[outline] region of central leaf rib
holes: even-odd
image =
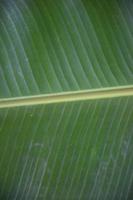
[[[33,105],[46,104],[58,103],[67,102],[77,101],[84,100],[90,100],[111,98],[129,96],[133,96],[133,85],[129,85],[131,86],[112,87],[99,89],[88,90],[84,90],[67,92],[58,93],[50,94],[46,94],[30,96],[20,97],[10,98],[6,98],[0,99],[0,108],[16,107],[23,106]]]

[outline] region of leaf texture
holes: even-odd
[[[113,99],[114,92],[121,88],[133,88],[133,2],[130,0],[58,0],[53,1],[51,0],[0,0],[0,106],[3,101],[8,103],[0,109],[0,200],[120,200],[133,200],[133,97],[129,95],[125,98],[123,92],[121,96]],[[12,98],[16,100],[31,98],[50,95],[56,97],[63,94],[68,91],[71,95],[80,94],[86,90],[94,93],[95,90],[107,91],[105,97],[113,86],[113,92],[109,99],[100,99],[86,100],[79,95],[79,103],[76,96],[73,102],[67,102],[66,98],[61,102],[52,101],[52,104],[44,105],[28,105],[27,103],[22,107],[16,104],[14,108],[9,108]]]
[[[0,97],[22,96],[75,90],[99,88],[104,87],[116,86],[133,84],[133,27],[133,15],[132,11],[133,5],[132,1],[124,1],[114,0],[110,1],[102,0],[103,1],[91,0],[60,0],[56,1],[48,0],[37,1],[31,0],[10,0],[1,0],[0,5],[0,43],[1,47],[0,58],[1,65],[0,70]]]
[[[69,103],[54,105],[26,107],[20,108],[5,109],[1,110],[0,115],[1,120],[0,149],[1,158],[0,159],[0,192],[1,200],[5,194],[5,199],[102,199],[106,200],[109,199],[113,200],[118,199],[130,199],[129,196],[132,190],[133,176],[133,123],[132,125],[133,113],[132,105],[133,97],[128,98],[120,98],[112,100],[104,100],[74,103]]]

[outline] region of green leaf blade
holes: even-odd
[[[51,1],[43,1],[39,2],[31,1],[2,1],[0,5],[1,7],[1,30],[0,35],[2,51],[0,55],[1,61],[1,84],[0,95],[1,97],[22,96],[43,94],[79,90],[99,88],[133,84],[133,64],[132,60],[133,48],[132,25],[131,18],[132,14],[130,10],[131,3],[127,2],[125,11],[122,2],[113,1],[112,4],[103,0],[101,3],[94,1],[68,1],[70,2],[62,1],[53,2]],[[11,73],[13,78],[9,78]]]
[[[0,0],[0,7],[0,126],[0,199],[18,200],[37,200],[41,199],[52,200],[60,199],[71,200],[79,199],[84,200],[129,200],[133,199],[133,154],[133,125],[132,121],[133,117],[133,56],[133,11],[133,5],[132,1],[127,1],[113,0],[109,1],[103,0],[43,0],[39,1],[29,0]]]
[[[1,179],[1,199],[5,191],[8,196],[12,195],[12,199],[16,198],[31,199],[37,198],[54,199],[78,199],[94,199],[98,198],[102,199],[114,198],[120,198],[120,195],[124,200],[129,194],[132,181],[132,165],[133,161],[132,154],[133,146],[132,141],[132,120],[133,116],[132,105],[132,97],[125,97],[112,100],[105,100],[70,103],[42,106],[25,107],[19,108],[3,109],[0,113],[2,119],[6,115],[2,128],[0,137],[1,147],[0,176],[4,178]]]

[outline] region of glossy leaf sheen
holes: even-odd
[[[52,200],[78,200],[131,200],[133,196],[132,190],[133,182],[133,97],[122,97],[113,99],[95,100],[54,104],[48,105],[30,106],[0,109],[0,199],[17,200],[37,200],[41,199]],[[70,91],[80,91],[86,89],[91,89],[109,87],[127,86],[133,84],[133,2],[129,0],[100,0],[39,0],[0,0],[0,97],[4,98],[25,96]]]

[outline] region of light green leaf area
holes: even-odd
[[[133,4],[132,0],[28,0],[0,0],[0,200],[133,200]]]

